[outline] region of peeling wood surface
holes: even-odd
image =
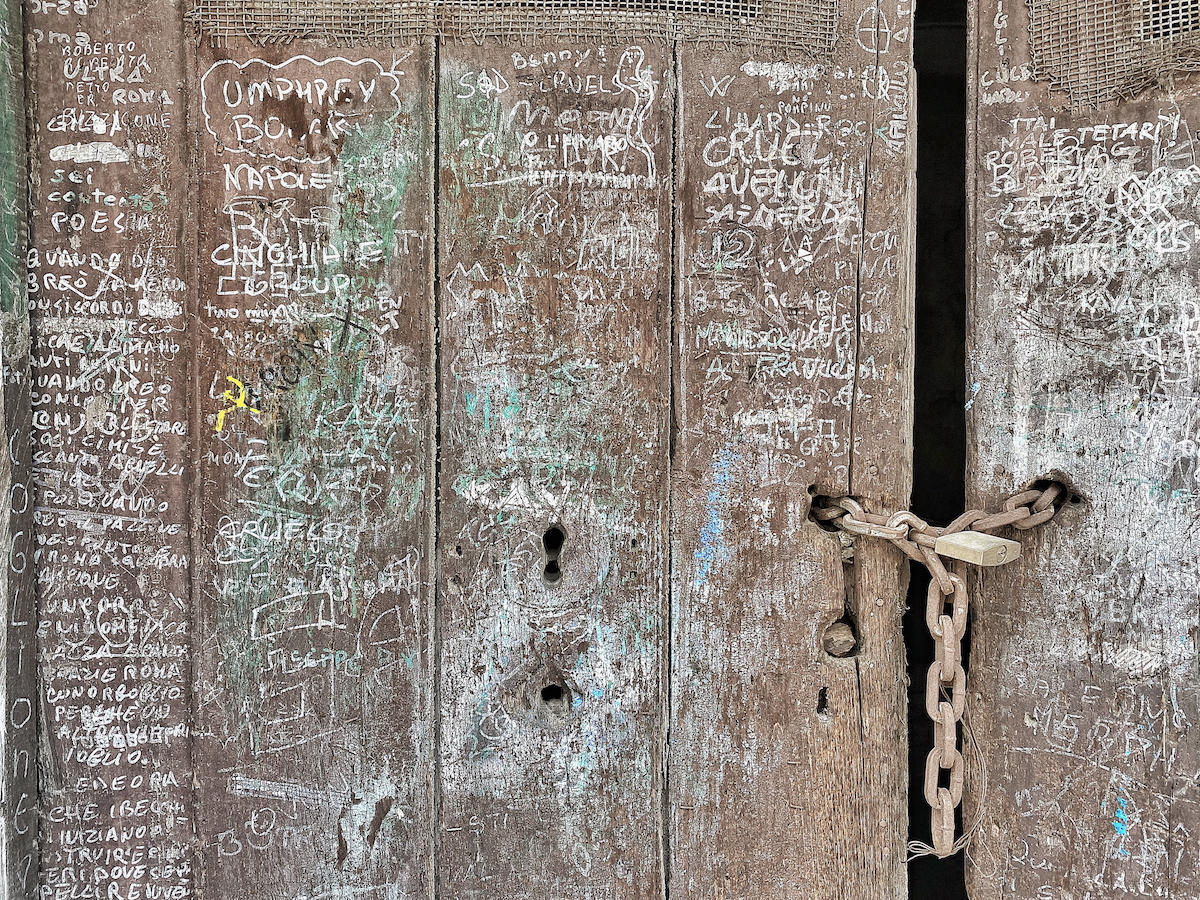
[[[840,542],[807,520],[810,494],[856,495],[893,510],[907,503],[911,471],[906,442],[911,416],[910,285],[901,275],[911,264],[911,54],[903,34],[911,8],[889,4],[846,10],[843,24],[858,23],[829,68],[773,63],[686,48],[680,53],[678,389],[677,471],[674,477],[671,804],[672,885],[685,897],[794,896],[896,897],[904,893],[905,764],[901,567],[885,548],[859,546],[857,564],[843,562]],[[849,622],[859,644],[852,658],[832,658],[822,648],[825,630],[840,619]]]
[[[906,566],[886,547],[846,548],[807,519],[811,494],[855,494],[875,509],[904,507],[910,486],[912,183],[910,6],[895,2],[844,8],[838,54],[830,65],[781,64],[654,43],[349,49],[313,43],[197,45],[170,6],[34,9],[28,34],[33,126],[34,430],[40,555],[44,896],[89,898],[572,897],[902,896],[906,758],[901,617]],[[835,660],[821,649],[825,629],[841,618],[853,626],[857,655]]]
[[[1064,96],[1030,80],[1026,13],[1016,4],[977,3],[973,15],[971,248],[974,269],[968,344],[969,500],[988,505],[1047,473],[1062,472],[1084,500],[1023,539],[1024,555],[1019,564],[991,571],[974,587],[969,709],[987,766],[988,795],[967,871],[973,896],[1014,898],[1195,897],[1200,891],[1196,854],[1200,745],[1196,740],[1198,603],[1197,484],[1196,268],[1197,128],[1200,124],[1200,87],[1192,77],[1124,103],[1071,111]]]

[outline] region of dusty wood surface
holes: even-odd
[[[807,520],[810,494],[856,494],[874,508],[902,508],[909,492],[911,181],[909,7],[901,3],[846,8],[840,54],[831,66],[781,65],[653,43],[364,49],[193,43],[169,6],[89,7],[34,6],[28,32],[33,130],[34,459],[40,547],[44,895],[80,898],[214,897],[660,897],[768,896],[896,897],[904,894],[904,688],[899,628],[905,567],[891,549],[862,543],[855,555]],[[856,656],[834,660],[822,650],[826,628],[842,617],[856,639]]]
[[[448,897],[656,897],[662,892],[661,836],[669,390],[671,92],[669,53],[650,41],[643,46],[532,45],[507,49],[446,46],[440,71],[441,503],[439,518],[441,622],[441,883]]]
[[[1085,499],[1027,538],[1022,562],[986,575],[974,593],[970,668],[971,712],[987,769],[989,793],[967,871],[973,898],[1195,897],[1200,891],[1196,846],[1200,815],[1196,647],[1200,576],[1197,546],[1197,361],[1196,130],[1200,123],[1200,85],[1188,78],[1134,101],[1071,113],[1064,96],[1029,81],[1026,14],[1019,4],[977,3],[972,69],[971,242],[974,264],[968,345],[969,500],[991,504],[1033,479],[1061,470]]]
[[[891,3],[843,10],[843,39],[832,66],[765,64],[746,57],[684,49],[680,58],[677,442],[674,480],[671,795],[672,892],[683,897],[898,897],[905,893],[904,846],[906,755],[902,645],[899,632],[905,568],[891,549],[860,542],[856,564],[843,562],[841,544],[807,520],[810,494],[859,496],[876,507],[903,508],[910,487],[911,342],[910,252],[912,203],[910,6]],[[843,618],[857,636],[856,656],[835,659],[823,650],[825,631]]]
[[[24,50],[21,3],[8,2],[0,10],[0,105],[7,113],[0,121],[0,264],[0,373],[3,379],[3,427],[0,433],[0,497],[5,509],[0,518],[0,543],[7,555],[0,587],[4,673],[0,707],[3,725],[0,828],[0,895],[17,900],[36,897],[38,875],[37,686],[37,661],[34,508],[32,479],[30,337],[24,249],[27,245],[27,155],[24,104]]]
[[[33,310],[33,430],[38,554],[42,896],[174,898],[190,895],[192,880],[192,774],[189,739],[189,540],[187,513],[188,348],[185,330],[188,260],[184,45],[178,9],[168,2],[105,5],[32,3],[26,23],[31,145],[30,303]]]
[[[427,896],[431,886],[432,714],[428,554],[432,506],[432,51],[426,49],[371,55],[298,43],[272,49],[238,45],[200,52],[194,110],[200,149],[195,443],[197,460],[195,589],[197,826],[207,897]]]

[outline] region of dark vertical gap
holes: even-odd
[[[848,433],[850,437],[847,449],[847,493],[853,495],[857,489],[855,474],[855,448],[856,444],[855,415],[859,393],[859,377],[862,343],[861,325],[862,321],[862,284],[863,262],[866,249],[866,240],[861,240],[855,261],[853,370],[850,385],[853,400],[848,407]],[[863,190],[859,228],[860,235],[867,235],[868,213],[868,201],[870,193],[870,179],[872,168],[876,105],[872,103],[868,106],[869,116],[866,149],[861,163],[862,185]],[[879,72],[880,58],[880,42],[878,34],[878,23],[882,21],[878,1],[876,0],[874,7],[876,27],[874,65],[874,70]]]
[[[187,586],[187,610],[188,638],[186,703],[191,786],[190,799],[194,835],[200,836],[202,819],[201,778],[198,770],[197,737],[200,733],[196,685],[201,675],[199,653],[203,599],[198,562],[203,551],[201,537],[202,482],[199,477],[203,458],[200,435],[204,432],[200,351],[203,339],[192,330],[185,328],[183,341],[188,357],[184,391],[190,391],[191,408],[188,412],[189,448],[184,451],[189,460],[183,476],[185,503],[185,527],[188,533]],[[188,284],[185,301],[189,322],[200,322],[200,193],[199,174],[202,170],[202,148],[199,129],[194,129],[192,94],[202,44],[188,39],[186,25],[180,33],[183,57],[183,93],[188,101],[181,107],[185,133],[184,210],[176,228],[176,246],[184,250],[181,266],[187,273]],[[193,890],[202,896],[207,875],[203,849],[193,845],[190,858]]]
[[[917,5],[914,50],[917,79],[917,125],[916,338],[914,414],[914,476],[911,509],[934,524],[946,524],[964,510],[966,437],[965,392],[966,266],[966,106],[966,0],[925,0]],[[904,627],[910,684],[909,697],[910,839],[930,843],[930,812],[923,793],[925,758],[932,747],[933,730],[924,705],[926,673],[934,658],[934,645],[925,625],[925,597],[930,578],[923,566],[913,564]],[[943,860],[928,855],[909,864],[910,900],[966,900],[964,856],[960,853]]]
[[[672,45],[671,65],[672,75],[672,105],[669,186],[670,218],[670,266],[668,308],[669,323],[668,374],[668,447],[666,499],[666,543],[664,554],[666,559],[664,649],[664,691],[662,737],[661,833],[660,843],[663,899],[669,900],[671,860],[670,745],[673,720],[673,645],[674,623],[673,588],[674,582],[673,557],[673,481],[678,424],[676,380],[678,376],[675,359],[677,335],[676,325],[678,213],[677,209],[678,133],[680,120],[682,71],[679,44],[676,40]]]
[[[433,900],[440,897],[440,825],[442,794],[442,704],[440,674],[442,670],[440,547],[442,413],[441,390],[441,332],[440,229],[440,127],[441,123],[440,90],[441,38],[432,37],[432,170],[430,182],[432,209],[432,272],[431,293],[433,310],[430,331],[430,348],[433,410],[430,454],[432,471],[432,523],[427,552],[433,571],[427,581],[432,591],[430,621],[431,666],[429,670],[433,725],[432,732],[432,757],[430,826],[431,830],[430,883]]]

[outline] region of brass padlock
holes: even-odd
[[[1019,558],[1021,554],[1021,543],[979,532],[964,531],[937,538],[934,549],[938,555],[982,566],[995,566],[1011,562]]]

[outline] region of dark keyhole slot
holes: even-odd
[[[818,716],[828,716],[828,688],[824,688],[819,689],[817,707],[816,711]]]
[[[548,556],[556,556],[561,552],[565,539],[565,532],[558,526],[552,526],[543,534],[543,547]]]
[[[548,704],[552,702],[562,701],[564,696],[564,691],[562,686],[557,684],[551,684],[544,687],[541,691],[541,697],[543,701]]]
[[[553,525],[543,533],[542,543],[546,561],[543,572],[543,580],[548,585],[552,585],[558,582],[562,576],[562,572],[559,560],[565,541],[565,532],[559,525]]]

